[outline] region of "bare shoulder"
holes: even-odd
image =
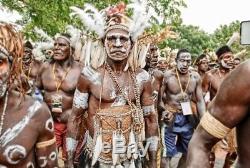
[[[243,72],[244,71],[245,72],[244,75],[245,73],[248,74],[250,73],[250,59],[248,60],[247,60],[239,65],[235,70],[235,71],[239,71]]]
[[[163,79],[164,73],[161,71],[157,69],[156,68],[153,72],[153,75],[156,79],[161,80]]]
[[[212,69],[208,71],[205,73],[204,78],[208,80],[212,80],[213,76],[218,72],[218,69],[216,68],[214,69]]]
[[[227,76],[223,81],[221,85],[217,95],[218,95],[216,100],[223,101],[225,99],[231,103],[232,104],[236,102],[244,102],[247,104],[249,103],[250,97],[250,78],[248,77],[250,73],[250,60],[248,60],[241,64],[228,75]]]
[[[37,115],[34,115],[34,117],[37,117],[41,122],[45,119],[49,118],[51,116],[50,111],[48,107],[45,102],[40,102],[27,95],[25,97],[26,102],[24,104],[28,107],[27,112],[31,112],[31,111]]]
[[[146,70],[139,68],[138,69],[137,68],[135,72],[136,78],[136,79],[139,83],[142,82],[149,81],[150,80],[150,76],[148,72]]]
[[[221,84],[226,85],[230,85],[230,83],[234,85],[234,87],[238,86],[241,87],[245,86],[249,87],[250,85],[250,78],[248,77],[250,73],[250,60],[249,60],[247,61],[246,61],[239,65],[239,66],[229,73],[229,75],[225,78],[223,83]]]
[[[40,64],[40,68],[41,70],[45,70],[50,67],[50,63],[48,62],[44,62]]]
[[[174,70],[167,70],[166,72],[165,70],[164,77],[165,82],[166,81],[170,78],[176,75]]]
[[[82,70],[83,66],[82,64],[76,61],[73,62],[73,67],[77,68],[78,69]]]
[[[96,85],[101,85],[102,81],[102,73],[103,68],[94,69],[94,68],[90,66],[86,66],[82,68],[80,77],[78,83],[78,89],[79,87],[84,88],[86,88],[91,85],[93,84]]]
[[[191,70],[190,73],[191,77],[197,81],[200,81],[201,79],[201,78],[198,72],[196,71]]]

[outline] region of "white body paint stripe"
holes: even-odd
[[[82,75],[83,74],[92,82],[97,85],[101,85],[101,77],[100,73],[99,73],[92,68],[93,67],[88,66],[86,67],[84,67],[82,71]]]
[[[12,146],[8,146],[5,150],[3,154],[6,158],[8,162],[8,163],[13,164],[17,164],[23,159],[27,156],[27,154],[26,150],[23,146],[19,145],[10,145]],[[19,160],[13,160],[14,156],[12,155],[18,155],[20,157]]]
[[[47,128],[45,129],[51,132],[54,132],[54,123],[52,117],[50,117],[46,122],[45,128]],[[49,127],[52,126],[52,128]]]
[[[6,130],[0,138],[0,144],[3,148],[5,146],[11,141],[18,136],[29,122],[30,120],[42,105],[40,102],[36,101],[32,106],[28,108],[28,112],[26,116],[22,117],[24,118],[14,126],[13,127]]]
[[[41,164],[40,165],[41,168],[46,167],[47,163],[48,162],[46,157],[45,156],[39,157],[38,161],[39,160],[43,160],[43,163]]]

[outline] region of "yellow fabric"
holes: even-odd
[[[36,148],[43,148],[51,145],[55,143],[56,143],[56,139],[54,136],[54,138],[47,141],[39,142],[36,144]]]
[[[209,113],[210,112],[206,112],[202,118],[200,122],[200,124],[208,133],[217,138],[221,139],[225,137],[230,131],[231,129],[226,126],[223,124]]]

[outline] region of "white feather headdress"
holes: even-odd
[[[146,28],[150,27],[153,20],[157,20],[159,18],[157,14],[153,8],[149,6],[146,0],[132,0],[131,4],[127,5],[127,9],[132,9],[132,17],[128,18],[124,13],[126,6],[122,3],[114,7],[109,7],[104,14],[104,10],[100,11],[99,12],[96,8],[89,4],[85,4],[83,10],[77,7],[71,6],[72,13],[70,13],[70,17],[75,16],[79,17],[85,28],[89,31],[95,32],[98,36],[99,40],[103,39],[108,31],[112,29],[124,29],[128,31],[134,44],[131,54],[128,60],[128,64],[125,69],[130,67],[134,70],[138,67],[143,66],[146,52],[148,48],[147,46],[140,46],[137,42],[138,37],[143,33]],[[94,38],[91,43],[91,38],[88,38],[87,42],[86,42],[82,49],[82,58],[85,65],[90,65],[95,68],[97,68],[102,65],[106,58],[106,53],[103,46],[102,42],[96,42]]]
[[[51,37],[45,32],[41,29],[35,27],[35,29],[34,29],[36,34],[40,37],[41,41],[35,43],[34,48],[32,51],[33,55],[34,55],[34,59],[38,60],[39,61],[45,61],[46,59],[46,53],[47,51],[52,49],[54,45],[54,41],[52,37]]]
[[[82,24],[83,23],[87,30],[92,31],[94,31],[98,36],[98,37],[102,38],[104,35],[105,23],[105,19],[104,14],[96,9],[96,8],[89,4],[85,4],[84,7],[84,9],[81,9],[73,6],[69,8],[73,11],[72,13],[71,11],[70,16],[78,16],[81,20]]]

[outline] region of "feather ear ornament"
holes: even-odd
[[[128,8],[133,10],[133,14],[131,20],[132,18],[132,22],[130,25],[129,30],[131,34],[132,40],[134,41],[143,33],[145,29],[151,26],[151,22],[150,24],[152,18],[155,18],[155,20],[159,21],[158,16],[154,9],[150,6],[148,4],[146,0],[132,0],[132,3],[126,6],[128,7]]]
[[[92,164],[90,165],[94,166],[98,159],[102,151],[103,146],[102,139],[102,135],[103,134],[99,133],[96,140],[96,144],[94,148],[92,162]]]

